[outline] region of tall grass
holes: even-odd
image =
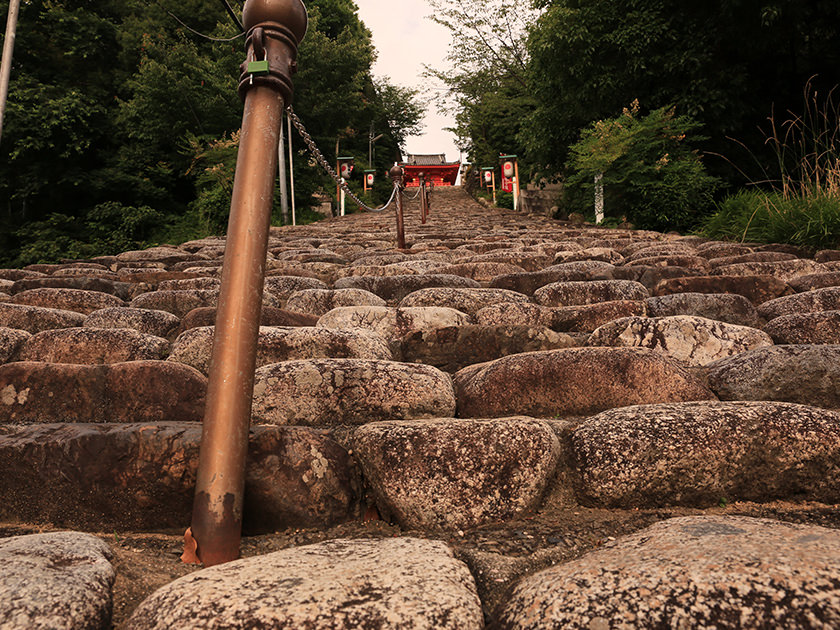
[[[840,105],[836,97],[837,86],[822,98],[813,87],[813,78],[806,83],[803,93],[804,106],[801,115],[790,111],[785,122],[778,123],[775,114],[771,114],[765,143],[775,157],[774,174],[762,168],[763,178],[749,183],[754,187],[726,198],[719,206],[718,211],[703,225],[702,232],[710,237],[765,242],[786,242],[814,249],[840,247]]]
[[[713,238],[741,241],[771,243],[789,243],[814,250],[840,248],[840,197],[816,189],[786,196],[780,191],[765,192],[754,190],[744,190],[726,198],[719,206],[718,211],[707,220],[702,229],[703,233]]]

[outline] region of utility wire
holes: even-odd
[[[171,12],[167,11],[168,14],[174,19],[182,26],[193,33],[199,36],[212,41],[221,42],[227,42],[235,40],[245,35],[244,31],[235,36],[228,38],[216,38],[208,36],[192,28],[186,24]]]
[[[240,32],[244,32],[244,28],[241,22],[231,7],[227,0],[221,0],[227,12],[236,25]]]

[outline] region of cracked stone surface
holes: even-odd
[[[699,366],[756,348],[774,345],[768,334],[757,329],[725,323],[695,316],[677,315],[678,316],[648,318],[634,317],[615,320],[595,330],[586,345],[595,346],[636,347],[651,348],[688,365]]]

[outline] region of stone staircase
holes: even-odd
[[[416,202],[406,205],[407,250],[396,250],[393,214],[358,214],[294,228],[272,228],[259,344],[245,498],[243,560],[202,570],[178,564],[180,537],[190,518],[224,238],[214,238],[64,264],[0,270],[0,557],[8,571],[0,577],[0,628],[394,628],[430,628],[839,627],[840,618],[840,251],[805,252],[791,246],[724,243],[691,236],[593,228],[481,207],[459,189],[436,189],[429,222],[421,226]]]

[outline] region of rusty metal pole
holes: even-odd
[[[247,57],[241,68],[239,91],[245,102],[218,306],[191,527],[185,535],[184,562],[201,562],[208,567],[239,558],[245,471],[264,276],[280,127],[285,104],[291,100],[293,91],[291,77],[296,68],[297,45],[306,33],[307,13],[302,0],[247,0],[243,12]]]
[[[397,240],[397,245],[399,249],[405,249],[406,246],[405,241],[403,213],[403,195],[402,191],[403,175],[403,170],[396,162],[390,170],[389,174],[397,188],[396,195]]]

